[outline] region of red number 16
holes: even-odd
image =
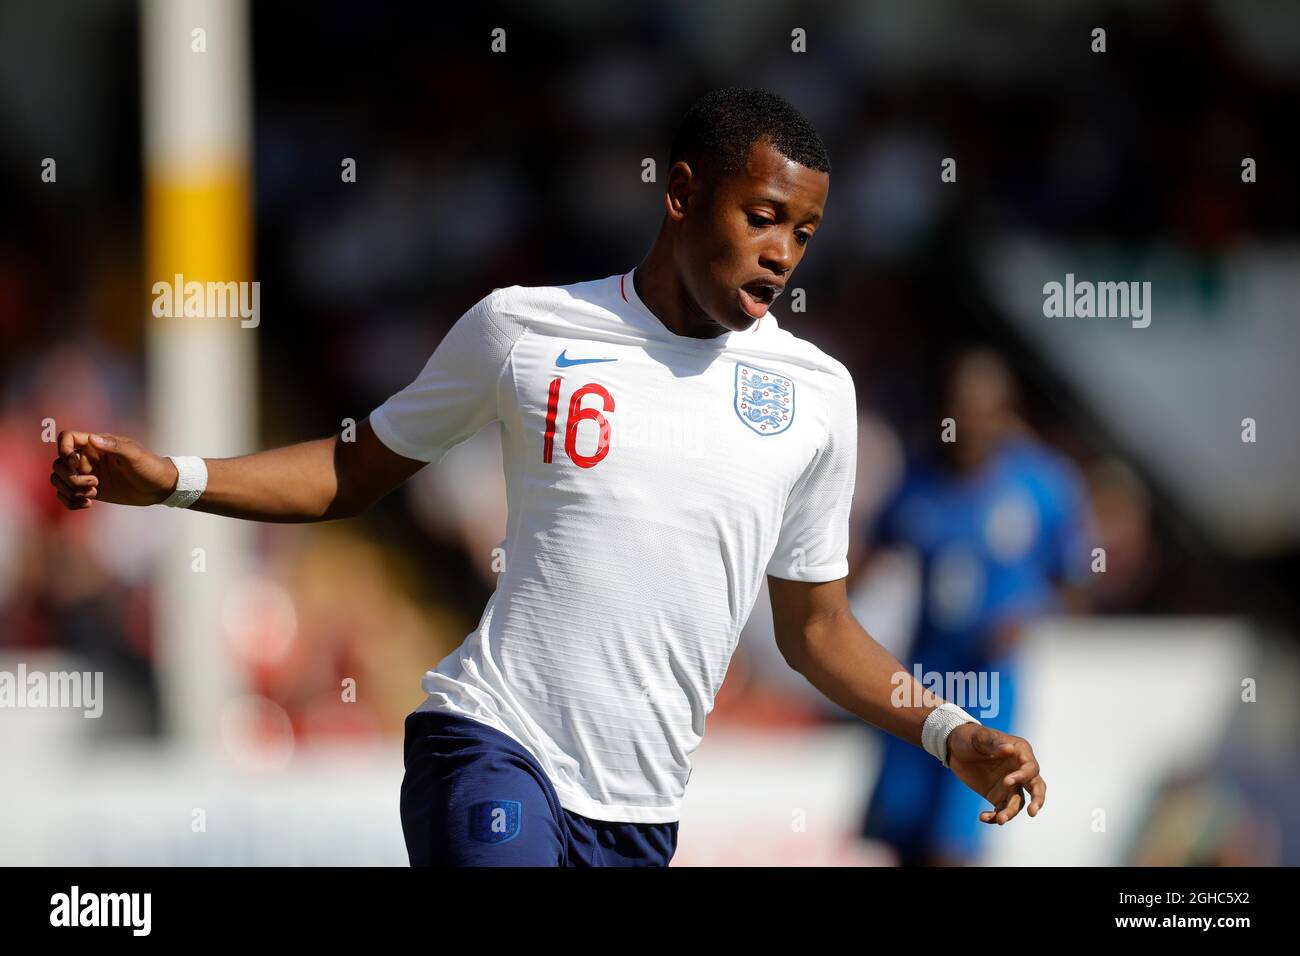
[[[564,445],[565,451],[574,463],[583,468],[593,467],[605,457],[609,449],[610,424],[601,411],[594,407],[581,409],[581,401],[587,394],[596,394],[601,398],[604,412],[613,412],[615,407],[614,399],[602,385],[589,383],[574,391],[570,399]],[[552,463],[561,378],[557,377],[551,381],[549,389],[544,444],[544,463]],[[577,424],[588,420],[597,422],[599,429],[598,445],[593,455],[587,456],[579,454],[576,449]]]

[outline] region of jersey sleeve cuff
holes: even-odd
[[[381,406],[373,411],[369,417],[370,425],[376,436],[385,446],[395,453],[403,457],[427,463],[435,463],[439,457],[438,453],[430,455],[428,451],[406,441],[394,431]]]
[[[769,566],[766,572],[769,576],[785,580],[801,581],[808,583],[822,583],[836,580],[847,577],[849,568],[847,558],[833,564],[796,568],[787,563],[783,565]]]

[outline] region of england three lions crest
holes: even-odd
[[[778,434],[789,428],[795,413],[795,383],[788,377],[743,363],[736,363],[736,374],[734,408],[741,421],[754,431],[764,435]]]

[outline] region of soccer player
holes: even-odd
[[[876,520],[875,546],[904,548],[917,555],[921,569],[920,612],[909,662],[926,680],[937,674],[948,685],[976,698],[965,702],[989,728],[1010,732],[1016,714],[1018,641],[1033,618],[1060,609],[1088,578],[1087,511],[1082,479],[1068,459],[1039,442],[1019,418],[1017,391],[1010,371],[998,354],[984,347],[960,351],[948,368],[942,415],[956,423],[955,441],[936,442],[933,454],[910,464],[901,483]],[[983,830],[975,819],[983,800],[914,748],[886,736],[879,778],[862,826],[862,835],[892,845],[903,865],[966,865],[978,860]]]
[[[856,415],[854,383],[842,364],[780,327],[770,312],[821,223],[831,170],[824,146],[806,119],[780,98],[764,91],[728,89],[711,92],[689,109],[672,144],[660,231],[642,263],[625,273],[560,287],[495,289],[460,317],[413,382],[376,408],[349,443],[334,437],[232,459],[162,458],[125,437],[64,431],[51,479],[68,508],[89,508],[93,501],[190,506],[210,513],[263,521],[317,521],[354,516],[488,423],[500,421],[508,497],[505,568],[474,632],[422,679],[427,698],[407,720],[401,814],[411,864],[526,865],[666,865],[675,851],[680,803],[715,695],[766,571],[780,650],[821,692],[866,720],[928,751],[992,804],[979,819],[1003,825],[1025,807],[1036,816],[1046,788],[1029,743],[982,726],[963,711],[916,688],[911,706],[891,703],[902,667],[851,617],[846,596],[848,513],[855,477]]]

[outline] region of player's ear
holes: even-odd
[[[698,181],[689,163],[680,159],[669,169],[668,180],[665,190],[665,201],[666,213],[671,220],[678,221],[686,217],[692,196],[696,192]]]

